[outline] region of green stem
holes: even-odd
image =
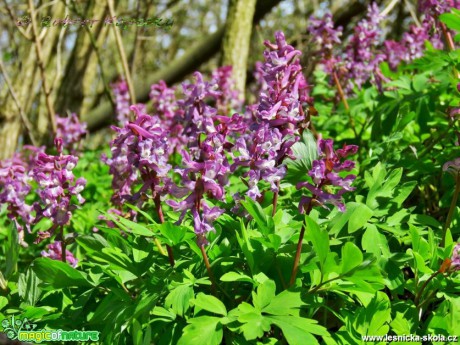
[[[420,306],[419,303],[425,289],[430,281],[436,277],[440,272],[438,271],[436,271],[426,280],[418,292],[414,300],[414,304],[418,307]]]

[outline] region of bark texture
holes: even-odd
[[[246,83],[247,63],[251,38],[253,19],[257,0],[230,0],[226,26],[225,33],[223,40],[223,53],[222,66],[231,65],[233,68],[233,78],[235,82],[235,87],[239,92],[241,98],[244,98],[245,87]]]

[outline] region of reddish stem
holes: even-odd
[[[61,226],[61,230],[60,234],[61,238],[61,261],[65,263],[66,263],[66,243],[64,237],[64,228],[65,227]]]
[[[293,267],[292,271],[289,285],[291,286],[294,284],[296,276],[298,271],[301,253],[302,248],[302,244],[305,232],[306,226],[305,219],[304,219],[300,233],[299,239],[297,245],[296,253]],[[307,207],[305,214],[309,215],[312,209],[312,200],[315,198],[313,197],[310,201]]]
[[[201,244],[200,247],[201,252],[204,260],[207,271],[211,281],[211,286],[214,296],[216,293],[215,288],[214,277],[211,269],[210,264],[206,251],[204,247],[204,244]]]

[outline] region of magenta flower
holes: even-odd
[[[249,188],[247,195],[254,199],[262,196],[257,183],[261,180],[270,182],[270,187],[273,192],[278,192],[279,188],[278,183],[285,175],[286,169],[282,164],[285,157],[292,157],[291,147],[299,139],[295,135],[300,124],[307,120],[303,107],[311,100],[308,94],[308,86],[302,73],[302,69],[298,58],[301,52],[288,45],[282,32],[275,32],[276,43],[264,42],[267,47],[264,53],[265,62],[260,68],[260,73],[266,86],[260,97],[260,102],[258,106],[250,109],[254,122],[249,128],[250,133],[237,139],[233,149],[234,163],[231,170],[241,166],[250,168],[244,174],[248,179],[247,184]]]
[[[15,224],[19,234],[19,241],[21,245],[26,246],[28,245],[24,242],[24,224],[30,232],[30,224],[32,224],[34,220],[32,213],[33,207],[27,204],[25,200],[31,189],[29,182],[32,180],[28,173],[28,164],[21,158],[19,154],[15,154],[11,159],[0,161],[0,204],[7,204],[7,215]]]
[[[87,124],[84,122],[80,122],[78,117],[74,112],[68,117],[62,117],[56,116],[56,120],[57,128],[56,137],[62,138],[63,142],[63,147],[71,151],[72,152],[78,150],[78,147],[82,139],[86,136],[87,132]]]
[[[168,162],[169,157],[168,144],[168,133],[157,120],[159,119],[143,113],[141,109],[135,106],[131,106],[131,110],[137,114],[135,122],[128,122],[123,128],[111,127],[119,134],[111,143],[112,158],[105,158],[105,161],[110,167],[109,173],[113,175],[112,186],[115,192],[112,198],[113,203],[120,206],[126,201],[135,202],[139,203],[143,200],[141,196],[151,192],[154,199],[166,193],[169,187],[169,179],[167,176],[171,168]],[[138,184],[142,184],[140,188],[135,194],[133,191],[133,187]]]
[[[61,241],[55,241],[47,246],[48,250],[49,251],[42,251],[41,254],[43,257],[47,257],[51,259],[61,261],[62,257],[62,246]],[[77,266],[78,262],[78,261],[69,250],[66,250],[66,262],[68,262],[71,266],[75,268]]]
[[[242,107],[243,104],[242,99],[238,92],[235,88],[235,84],[232,78],[232,66],[223,66],[216,69],[212,74],[212,78],[217,84],[220,91],[221,91],[221,95],[217,98],[216,107],[219,113],[223,115],[227,115],[231,111],[239,111]]]
[[[79,204],[85,201],[81,194],[86,184],[86,180],[82,178],[75,179],[74,175],[72,171],[75,167],[78,161],[76,156],[62,154],[62,139],[58,137],[55,141],[59,155],[55,156],[40,152],[32,172],[33,177],[39,186],[37,192],[41,202],[37,202],[33,205],[37,213],[36,222],[44,217],[51,219],[53,223],[52,227],[48,232],[39,234],[38,243],[42,239],[50,236],[57,227],[61,227],[69,223],[73,210],[78,206],[72,202],[72,195],[76,197]]]
[[[117,123],[122,126],[129,121],[130,117],[130,105],[131,103],[127,84],[125,80],[121,80],[112,84],[111,83],[112,90],[115,96],[116,115]]]
[[[337,206],[341,212],[345,212],[345,206],[342,201],[342,196],[345,192],[355,190],[351,185],[356,177],[355,175],[349,175],[342,177],[337,174],[343,171],[349,171],[353,169],[356,164],[352,161],[343,159],[350,155],[355,154],[359,148],[355,145],[346,145],[341,149],[334,151],[332,139],[322,140],[324,139],[318,139],[318,151],[319,159],[313,161],[312,166],[308,174],[311,178],[313,183],[309,182],[301,182],[297,184],[297,189],[304,187],[308,189],[312,195],[311,197],[303,197],[299,205],[300,211],[304,210],[308,213],[314,204],[318,204],[326,208],[326,204],[331,204]]]

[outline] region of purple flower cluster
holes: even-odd
[[[224,152],[225,142],[225,135],[216,132],[208,135],[208,137],[202,142],[196,160],[186,151],[182,151],[182,155],[184,168],[175,169],[176,172],[180,174],[183,187],[175,187],[171,192],[172,196],[181,197],[187,196],[183,201],[167,200],[167,204],[171,206],[175,211],[182,212],[178,222],[181,223],[187,211],[191,210],[194,222],[194,228],[199,246],[207,243],[206,236],[207,232],[215,230],[211,223],[225,211],[217,206],[211,207],[205,199],[224,201],[224,186],[228,183],[229,164]]]
[[[235,84],[232,78],[232,66],[223,66],[216,69],[212,74],[212,79],[216,81],[219,89],[222,93],[217,99],[216,106],[219,114],[224,115],[228,115],[230,111],[239,111],[242,107],[242,98],[239,93],[235,88]]]
[[[307,214],[315,204],[325,207],[326,204],[331,204],[337,206],[341,212],[345,211],[345,206],[342,201],[342,196],[345,192],[355,190],[351,185],[356,176],[350,174],[345,177],[341,177],[338,173],[352,170],[355,166],[355,162],[348,160],[342,160],[348,156],[356,153],[359,148],[355,145],[346,145],[341,149],[334,151],[332,139],[322,140],[324,139],[318,139],[318,149],[319,159],[313,161],[311,170],[308,173],[313,182],[302,182],[297,184],[297,189],[304,187],[308,189],[312,195],[311,197],[303,197],[299,205],[300,213],[303,209]]]
[[[125,125],[129,121],[130,117],[130,103],[131,105],[129,93],[128,86],[125,80],[121,80],[111,84],[112,90],[115,96],[116,115],[117,123],[121,126]]]
[[[138,203],[142,202],[141,196],[151,191],[154,197],[166,194],[168,186],[168,181],[167,176],[171,167],[168,163],[169,154],[168,147],[168,133],[158,121],[158,119],[144,113],[136,106],[132,106],[131,110],[137,114],[136,120],[132,122],[128,122],[123,128],[112,127],[117,133],[117,137],[111,142],[112,158],[105,158],[106,163],[110,166],[110,174],[113,174],[112,186],[115,192],[112,198],[114,204],[121,206],[124,201],[135,201]],[[139,182],[143,183],[141,187],[133,196],[133,185]]]
[[[214,80],[209,81],[211,82],[204,81],[203,77],[200,72],[195,72],[194,75],[195,79],[195,83],[185,83],[182,85],[184,98],[177,101],[179,107],[183,112],[183,116],[184,130],[183,135],[188,138],[188,143],[190,148],[195,148],[199,147],[199,140],[200,134],[212,133],[216,131],[214,124],[214,118],[217,114],[217,109],[208,103],[211,101],[216,101],[223,93],[219,91],[217,82]]]
[[[154,112],[158,118],[163,128],[165,128],[169,133],[169,145],[168,152],[171,153],[180,151],[187,141],[187,138],[182,134],[184,130],[183,124],[183,112],[178,107],[174,88],[168,88],[164,81],[160,81],[160,82],[151,86],[150,98],[152,101]]]
[[[352,79],[359,89],[364,83],[379,70],[379,65],[385,58],[384,54],[376,52],[376,48],[381,42],[381,31],[379,27],[382,18],[380,14],[378,6],[375,2],[369,6],[366,18],[360,21],[354,29],[354,33],[345,49],[345,67],[347,71],[347,78]],[[349,86],[346,90],[351,91]]]
[[[326,13],[321,20],[312,16],[309,20],[309,24],[307,28],[307,31],[314,41],[319,46],[317,53],[320,58],[320,63],[324,65],[326,73],[331,74],[340,61],[340,58],[333,54],[334,47],[341,45],[342,27],[334,28],[334,24],[331,13]]]
[[[82,139],[86,136],[87,132],[87,124],[84,122],[80,122],[78,117],[74,112],[70,116],[66,117],[62,117],[56,116],[56,120],[57,128],[56,137],[62,138],[63,142],[63,147],[71,151],[72,152],[77,150],[80,143]]]
[[[278,183],[286,173],[286,169],[282,164],[283,159],[288,156],[292,156],[291,146],[299,139],[294,135],[299,124],[306,120],[306,115],[303,108],[310,100],[308,93],[308,86],[302,74],[302,70],[298,58],[301,53],[286,43],[285,38],[282,32],[275,33],[276,43],[264,42],[268,49],[264,52],[265,62],[260,68],[260,72],[266,85],[266,89],[262,91],[259,104],[253,115],[255,121],[250,127],[250,133],[237,139],[234,149],[234,163],[232,170],[239,166],[250,167],[245,174],[248,179],[248,196],[255,199],[261,196],[257,183],[261,180],[269,181],[272,192],[277,192],[279,188]]]
[[[45,238],[50,237],[56,228],[67,225],[71,217],[71,211],[77,207],[71,200],[72,196],[75,196],[80,204],[84,202],[84,198],[80,195],[86,184],[85,178],[75,179],[74,175],[72,171],[75,167],[78,161],[76,156],[62,154],[62,139],[58,137],[55,141],[59,155],[55,156],[40,152],[38,156],[32,171],[32,175],[39,186],[37,193],[41,201],[34,204],[36,212],[36,222],[44,217],[51,219],[53,223],[52,227],[49,231],[39,234],[38,242]]]
[[[49,251],[42,251],[41,254],[43,257],[47,257],[54,260],[58,260],[60,261],[62,257],[62,245],[61,241],[55,241],[47,246],[48,250]],[[78,265],[78,261],[73,255],[70,251],[66,250],[66,262],[70,264],[74,268]]]
[[[19,154],[15,154],[11,159],[0,161],[0,204],[7,204],[7,215],[15,224],[19,234],[19,240],[22,246],[28,246],[24,241],[24,224],[29,231],[30,229],[30,224],[32,224],[34,220],[32,213],[33,207],[27,204],[25,200],[31,189],[30,183],[31,179],[28,173],[28,167],[26,162],[21,158]]]

